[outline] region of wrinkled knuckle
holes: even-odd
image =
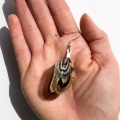
[[[23,49],[17,52],[15,52],[15,54],[16,58],[20,58],[18,57],[23,56],[27,54],[25,50]]]
[[[16,35],[11,35],[12,42],[13,41],[15,41],[19,39],[23,39],[23,37],[24,39],[23,34],[18,33],[17,35],[15,34]]]
[[[30,26],[26,26],[25,30],[24,28],[24,33],[26,34],[39,29],[37,28],[39,27],[32,25],[28,25]]]

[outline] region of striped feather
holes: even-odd
[[[50,92],[53,93],[60,94],[65,90],[71,85],[71,81],[73,80],[74,76],[73,74],[74,70],[72,65],[70,59],[66,57],[65,59],[57,63],[54,70],[54,74],[50,85]]]

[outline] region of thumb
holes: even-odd
[[[95,24],[87,14],[85,14],[81,17],[80,26],[81,32],[83,36],[86,41],[87,42],[92,54],[93,59],[96,59],[96,61],[103,62],[103,60],[108,59],[112,54],[112,53],[109,43],[108,38],[105,32],[98,28]]]

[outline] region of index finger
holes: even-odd
[[[71,32],[78,31],[78,28],[71,12],[66,2],[64,1],[66,0],[46,0],[47,3],[52,15],[57,27],[59,31],[59,33],[64,34],[70,33]]]

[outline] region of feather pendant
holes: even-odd
[[[74,69],[71,61],[69,57],[66,57],[66,58],[62,60],[55,65],[53,76],[49,87],[50,93],[60,94],[70,87],[72,82],[74,78]]]

